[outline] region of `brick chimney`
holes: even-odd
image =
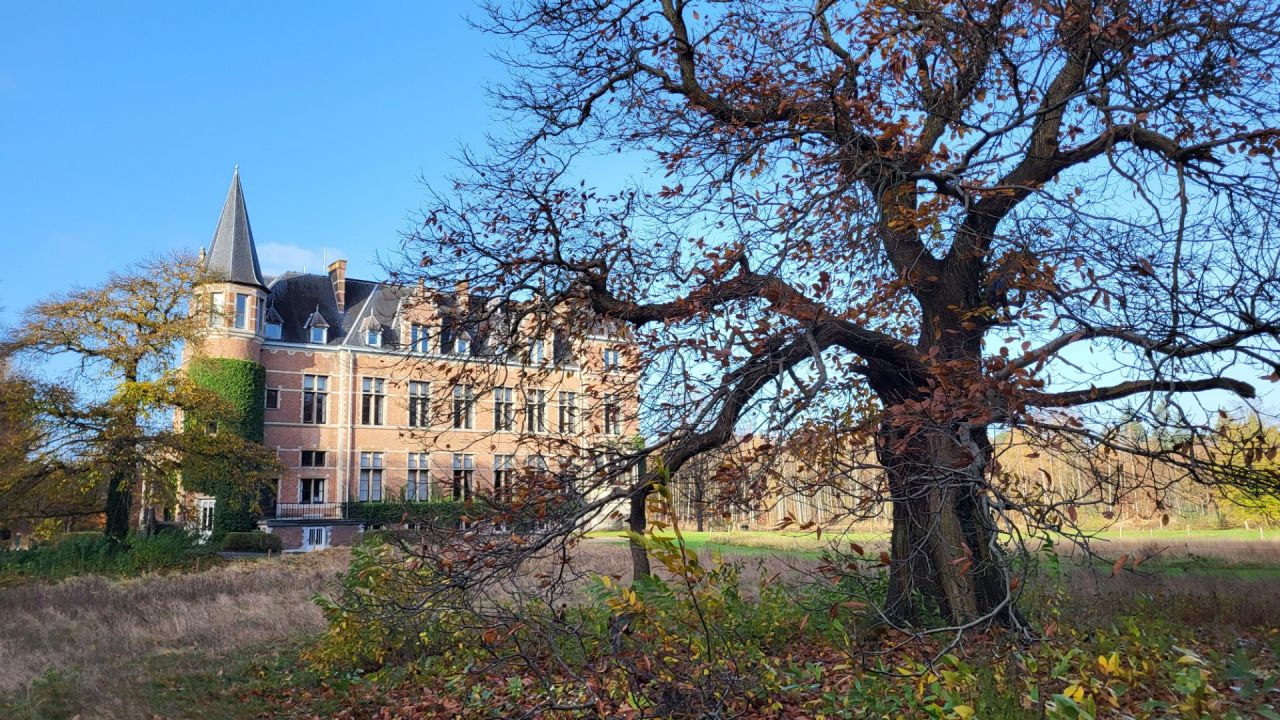
[[[338,312],[345,312],[345,301],[346,271],[347,261],[344,259],[338,259],[329,264],[328,268],[328,272],[332,285]]]

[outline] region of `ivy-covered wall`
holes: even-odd
[[[197,358],[188,367],[189,376],[194,383],[215,392],[232,406],[227,413],[213,418],[188,416],[186,424],[188,432],[215,422],[218,432],[229,432],[251,441],[261,443],[263,439],[264,417],[265,368],[257,362],[224,358]],[[216,498],[212,537],[219,539],[227,533],[251,530],[256,528],[255,515],[256,493],[247,489],[241,478],[225,477],[225,467],[192,463],[184,467],[184,481],[188,488]]]
[[[232,405],[233,411],[226,417],[216,418],[219,430],[233,432],[243,438],[262,443],[264,423],[265,368],[259,363],[244,360],[221,358],[198,358],[191,363],[188,372],[193,382],[216,392]]]

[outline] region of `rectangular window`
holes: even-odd
[[[429,341],[428,326],[416,323],[411,325],[410,331],[411,343],[410,348],[411,352],[420,353],[427,353],[429,350]]]
[[[546,432],[546,391],[535,389],[525,390],[525,424],[524,431],[532,433]]]
[[[425,428],[430,426],[429,382],[409,382],[408,423],[410,427]]]
[[[419,453],[409,452],[408,457],[408,467],[405,491],[405,499],[411,501],[427,501],[431,499],[430,480],[430,455],[426,453]]]
[[[366,331],[366,344],[371,347],[377,347],[381,346],[381,342],[382,334],[380,329],[370,329]]]
[[[558,392],[558,432],[563,433],[576,433],[578,429],[578,411],[576,394],[572,392]]]
[[[302,422],[308,424],[324,424],[326,420],[327,390],[327,376],[311,375],[303,375],[303,415]]]
[[[317,504],[325,502],[325,478],[303,478],[299,480],[299,503],[306,504]]]
[[[310,342],[314,344],[323,344],[327,343],[327,328],[319,327],[312,327],[309,334]]]
[[[474,425],[474,396],[472,387],[468,385],[456,385],[453,389],[453,397],[452,420],[454,429],[472,429]]]
[[[546,359],[545,342],[541,338],[532,340],[530,347],[530,364],[544,364]]]
[[[507,387],[499,387],[494,390],[494,418],[496,431],[513,431],[515,414],[514,399],[514,389]]]
[[[265,398],[264,407],[267,409],[279,409],[279,389],[275,388],[267,388],[265,391]]]
[[[360,452],[360,468],[358,494],[359,502],[377,502],[383,499],[382,491],[383,487],[383,452]]]
[[[304,549],[307,550],[324,548],[328,546],[328,529],[324,527],[307,527],[305,530],[305,536]]]
[[[381,378],[364,377],[362,381],[361,416],[361,422],[365,425],[383,425],[385,421],[385,394],[384,390],[385,380]]]
[[[616,395],[605,395],[603,404],[604,424],[604,433],[608,435],[618,435],[622,434],[622,430],[621,409]]]
[[[607,371],[612,371],[618,369],[619,365],[619,351],[615,349],[603,349],[603,359],[604,369]]]
[[[514,477],[514,455],[494,455],[493,497],[500,502],[510,502],[513,494],[513,489],[512,485]]]
[[[454,454],[452,465],[453,470],[452,487],[452,496],[454,500],[470,500],[473,488],[474,470],[474,456],[470,454]]]
[[[235,297],[234,327],[238,329],[246,329],[248,326],[248,307],[249,295],[237,293]]]
[[[322,450],[301,450],[300,466],[305,467],[325,467],[326,463],[326,452]]]
[[[208,309],[209,313],[208,324],[212,327],[221,327],[224,325],[223,316],[225,310],[224,301],[224,294],[220,292],[212,292],[209,296],[209,305]]]
[[[268,322],[265,327],[265,335],[267,339],[279,340],[282,336],[282,326],[280,323]]]

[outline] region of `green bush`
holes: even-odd
[[[252,532],[230,532],[226,534],[222,542],[222,550],[230,552],[281,552],[283,548],[282,539],[277,535],[256,531]]]
[[[467,507],[463,502],[451,500],[438,500],[434,501],[396,501],[365,503],[353,503],[348,506],[348,517],[352,519],[360,519],[371,525],[389,525],[401,523],[420,523],[440,527],[451,527],[467,514]]]
[[[208,552],[197,545],[195,538],[186,533],[169,533],[148,537],[130,535],[123,545],[109,541],[100,533],[69,533],[58,538],[53,544],[22,550],[0,552],[0,574],[34,578],[55,579],[83,574],[128,575],[179,568],[194,562],[197,557]]]

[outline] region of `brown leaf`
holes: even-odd
[[[1129,554],[1124,554],[1120,556],[1112,566],[1111,577],[1115,577],[1123,570],[1124,566],[1129,560]]]
[[[889,553],[883,550],[880,554],[880,561],[882,565],[887,566],[891,566],[891,558]]]
[[[852,542],[850,544],[850,548],[855,554],[860,556],[864,555],[864,551],[863,547],[856,543]]]

